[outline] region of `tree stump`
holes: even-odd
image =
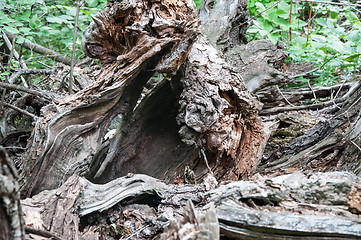
[[[190,168],[195,174],[195,180],[199,180],[208,172],[214,172],[217,179],[233,179],[246,178],[252,174],[258,164],[268,134],[256,113],[262,105],[246,91],[243,80],[218,56],[217,52],[199,32],[195,8],[192,1],[152,1],[110,2],[95,18],[85,32],[82,43],[84,51],[88,56],[102,60],[103,68],[96,81],[85,89],[73,95],[55,99],[52,104],[42,108],[42,115],[38,120],[32,136],[31,146],[22,163],[22,192],[28,196],[46,189],[52,189],[57,187],[75,173],[97,182],[107,182],[130,172],[147,174],[162,179],[174,180],[183,178],[185,169]],[[115,136],[108,144],[102,144],[109,124],[119,113],[123,117]],[[137,104],[144,86],[151,79],[155,72],[163,74],[164,79]]]

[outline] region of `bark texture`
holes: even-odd
[[[45,191],[31,198],[22,201],[26,215],[27,225],[30,220],[40,228],[65,239],[117,239],[121,238],[150,239],[216,239],[228,237],[234,239],[268,238],[279,239],[355,239],[361,237],[361,222],[358,215],[361,211],[360,201],[361,179],[350,173],[344,172],[316,173],[307,175],[298,172],[271,178],[260,177],[250,181],[239,181],[214,186],[214,178],[209,175],[201,185],[167,185],[160,181],[145,175],[136,175],[118,178],[104,185],[93,184],[84,178],[73,176],[59,190]]]
[[[194,179],[201,179],[208,172],[214,172],[217,179],[233,179],[246,178],[253,173],[260,160],[265,143],[269,135],[257,115],[260,105],[246,90],[243,80],[219,57],[217,52],[203,36],[199,37],[198,20],[192,1],[172,1],[120,1],[110,2],[94,19],[90,26],[85,31],[82,43],[84,51],[88,56],[102,60],[103,68],[94,82],[84,89],[70,96],[56,98],[52,104],[42,108],[41,117],[37,119],[36,126],[25,159],[22,163],[22,190],[25,195],[29,196],[45,189],[52,189],[59,186],[75,173],[97,182],[107,182],[130,172],[148,174],[158,178],[171,180],[182,179],[186,168],[196,173]],[[144,87],[155,72],[167,74],[162,83],[158,85],[143,98],[139,100]],[[104,137],[111,122],[120,113],[122,118],[115,135],[108,143],[103,143]]]
[[[329,107],[334,107],[336,103],[339,110],[334,117],[320,121],[312,128],[303,134],[294,139],[289,143],[277,150],[284,153],[280,155],[274,154],[269,154],[263,161],[259,169],[268,172],[283,168],[296,168],[308,171],[316,170],[321,171],[329,171],[340,170],[353,172],[359,176],[361,173],[360,156],[361,148],[361,140],[360,136],[361,130],[360,126],[361,122],[360,115],[360,101],[361,93],[360,82],[355,82],[352,85],[344,101],[336,101],[343,98],[335,99],[335,102]]]
[[[9,158],[3,147],[0,147],[0,213],[0,240],[19,240],[23,239],[24,235],[24,228],[22,215],[22,211],[20,203],[19,185],[17,181],[18,177],[17,172],[13,163]]]
[[[22,167],[22,188],[25,194],[31,194],[46,189],[51,189],[57,187],[74,173],[82,175],[87,174],[93,156],[97,151],[101,144],[107,128],[111,120],[120,113],[126,115],[132,111],[145,84],[153,74],[155,70],[167,72],[175,71],[186,57],[193,38],[196,36],[197,21],[193,7],[186,1],[175,2],[171,1],[154,2],[150,1],[129,1],[111,3],[94,18],[94,22],[88,27],[84,35],[83,47],[85,52],[89,55],[100,59],[104,65],[103,71],[99,74],[96,81],[88,87],[74,95],[56,99],[53,104],[47,106],[42,109],[42,116],[37,121],[30,147]]]

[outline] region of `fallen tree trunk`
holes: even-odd
[[[55,99],[54,103],[42,108],[42,115],[37,121],[30,147],[22,163],[22,190],[25,195],[30,196],[45,189],[52,189],[57,187],[75,173],[98,182],[106,182],[131,172],[148,174],[158,178],[171,180],[183,178],[184,170],[190,168],[195,174],[195,179],[200,179],[208,172],[214,172],[217,179],[233,179],[246,178],[252,175],[260,159],[268,134],[257,115],[260,105],[246,90],[242,79],[217,55],[217,51],[197,32],[198,22],[192,1],[163,1],[159,2],[145,1],[134,1],[127,4],[114,3],[110,4],[94,18],[93,22],[84,33],[83,48],[88,56],[100,59],[104,66],[96,81],[85,89],[73,95]],[[166,78],[145,97],[140,104],[137,104],[144,86],[155,72],[167,73]],[[108,149],[101,147],[109,124],[120,113],[123,119],[114,138],[110,142]],[[187,62],[181,67],[188,57]]]
[[[0,240],[20,240],[24,238],[24,229],[22,211],[20,203],[20,197],[17,171],[16,170],[14,165],[5,152],[4,148],[0,147],[0,224]]]
[[[360,110],[361,85],[359,81],[353,83],[348,94],[347,98],[342,97],[333,100],[333,106],[339,109],[334,118],[320,121],[303,135],[294,139],[288,144],[286,144],[276,151],[283,152],[281,155],[269,154],[269,157],[264,159],[260,167],[261,171],[269,172],[281,169],[294,168],[301,169],[305,171],[310,171],[314,170],[321,171],[333,171],[337,170],[353,172],[359,176],[361,175],[360,155],[361,149],[361,121]],[[338,99],[343,99],[337,106]]]
[[[167,185],[160,181],[145,175],[137,175],[119,178],[103,185],[94,184],[81,177],[73,176],[59,189],[44,192],[21,201],[26,214],[25,221],[64,239],[117,239],[121,238],[152,239],[189,239],[219,239],[219,227],[222,236],[234,239],[268,238],[281,239],[336,239],[345,238],[353,239],[361,237],[361,222],[358,215],[361,211],[360,201],[361,179],[352,174],[345,172],[317,173],[309,175],[297,173],[271,178],[259,178],[254,181],[239,181],[217,186],[209,175],[201,185]]]

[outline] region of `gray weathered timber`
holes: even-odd
[[[20,203],[19,185],[17,181],[18,177],[17,172],[14,165],[7,155],[5,149],[0,146],[0,240],[22,240],[24,237],[24,226],[22,216],[22,211]]]
[[[288,82],[292,76],[306,73],[316,68],[313,63],[302,63],[294,64],[291,62],[286,65],[285,60],[289,54],[284,51],[286,46],[281,42],[274,44],[267,40],[258,40],[248,43],[246,36],[246,31],[251,23],[247,8],[247,1],[243,0],[220,0],[213,6],[214,1],[204,0],[201,5],[200,13],[200,17],[202,21],[201,28],[202,33],[207,36],[210,42],[233,69],[244,81],[247,88],[250,92],[254,93],[268,86]]]
[[[57,187],[75,173],[81,175],[89,174],[89,168],[95,155],[100,147],[108,126],[113,118],[119,114],[127,115],[133,111],[144,85],[152,76],[156,68],[160,72],[175,72],[186,58],[193,40],[197,35],[197,28],[198,22],[195,18],[195,9],[186,1],[162,1],[155,4],[151,1],[133,1],[126,4],[115,2],[106,6],[94,19],[93,23],[85,31],[83,41],[83,49],[89,56],[102,60],[103,68],[96,80],[86,88],[73,95],[57,98],[52,103],[42,109],[42,113],[36,124],[29,149],[24,155],[22,166],[22,183],[21,188],[24,195],[31,195],[46,189],[52,189]],[[172,16],[177,16],[177,20]]]
[[[297,172],[270,178],[259,177],[251,181],[239,181],[222,184],[215,188],[207,191],[205,183],[197,185],[167,185],[160,181],[145,175],[137,175],[119,178],[103,185],[93,184],[81,177],[71,177],[59,190],[45,191],[31,198],[23,200],[22,204],[26,213],[26,220],[30,216],[39,216],[40,226],[58,236],[63,238],[87,236],[95,239],[102,236],[108,239],[115,239],[109,237],[105,225],[99,225],[94,222],[88,221],[86,226],[82,225],[85,230],[81,232],[75,227],[82,221],[78,219],[91,219],[96,216],[97,221],[103,221],[110,225],[121,226],[128,220],[139,227],[121,236],[126,237],[134,233],[141,239],[147,237],[155,237],[162,233],[162,239],[173,239],[172,236],[183,236],[187,232],[193,236],[206,236],[201,239],[215,239],[218,233],[210,229],[219,227],[222,235],[235,239],[248,239],[252,238],[267,239],[333,239],[348,238],[353,239],[361,237],[361,221],[359,215],[361,211],[360,199],[361,187],[361,179],[353,174],[346,172],[316,173],[307,175]],[[137,214],[134,209],[142,210],[137,218],[132,218],[130,212]],[[118,222],[121,216],[125,218],[123,223]],[[65,222],[65,224],[56,224],[56,222]],[[190,199],[194,204],[189,203]]]
[[[315,169],[318,171],[349,171],[361,176],[361,136],[360,138],[361,128],[360,108],[361,86],[360,81],[356,81],[352,86],[347,94],[347,98],[338,106],[339,110],[333,118],[320,121],[303,135],[292,140],[289,144],[285,144],[280,150],[284,153],[278,157],[274,155],[272,157],[264,159],[259,168],[262,171],[268,172],[277,170],[281,168],[297,168],[306,171],[311,171]]]

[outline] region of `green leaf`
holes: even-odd
[[[99,3],[98,0],[86,0],[87,6],[93,8],[91,7],[96,7],[98,4]],[[199,2],[200,4],[200,1]]]
[[[262,38],[266,37],[269,33],[268,31],[264,30],[261,29],[258,33],[260,34]]]
[[[25,27],[20,27],[19,30],[21,32],[25,35],[27,35],[31,32],[31,28]]]
[[[331,10],[330,15],[332,19],[337,19],[338,18],[338,14],[340,13],[333,11],[332,12]]]
[[[356,59],[358,59],[361,55],[361,53],[357,53],[359,54],[354,54],[344,59],[344,61],[351,62],[352,62]]]
[[[51,23],[57,23],[59,24],[63,23],[67,23],[69,22],[65,19],[60,17],[52,16],[54,17],[47,17],[46,20]]]
[[[13,27],[9,26],[4,26],[3,29],[4,30],[14,34],[18,34],[19,32],[19,30]]]
[[[359,20],[357,16],[354,12],[350,11],[347,11],[345,14],[345,18],[346,16],[347,20],[351,21],[355,21]]]
[[[255,26],[252,26],[248,28],[247,33],[258,33],[260,29],[259,28]]]
[[[264,5],[262,3],[258,2],[256,2],[255,5],[257,8],[259,12],[261,12],[265,10],[266,9]]]

